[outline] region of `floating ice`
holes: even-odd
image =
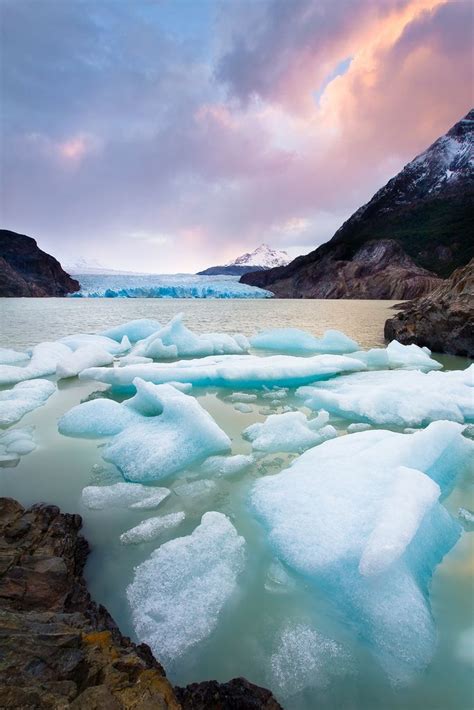
[[[358,350],[359,344],[338,330],[327,330],[322,338],[318,339],[306,331],[294,328],[278,328],[261,332],[251,338],[250,343],[253,348],[286,353],[319,353],[338,354],[351,353]]]
[[[21,456],[31,453],[37,447],[33,435],[34,427],[22,427],[24,428],[13,429],[0,434],[0,466],[15,466],[19,461]]]
[[[374,348],[367,351],[360,351],[352,354],[351,356],[360,360],[366,364],[369,368],[380,369],[415,369],[425,371],[441,369],[442,365],[431,357],[431,351],[425,347],[420,347],[415,344],[404,345],[394,340],[385,348]]]
[[[125,335],[126,337],[133,343],[148,337],[157,331],[162,327],[158,321],[151,319],[135,319],[101,332],[100,335],[113,339],[120,343]]]
[[[176,660],[192,647],[209,636],[217,625],[220,614],[237,590],[237,579],[244,566],[245,542],[225,515],[215,512],[208,512],[202,518],[201,523],[191,535],[169,541],[153,552],[150,558],[136,568],[134,579],[127,589],[127,595],[132,611],[132,619],[137,637],[150,646],[155,655],[167,665]]]
[[[29,355],[26,353],[17,351],[12,349],[4,348],[0,348],[0,364],[4,364],[9,365],[14,364],[25,361],[29,359]]]
[[[164,500],[169,496],[170,492],[168,488],[160,488],[132,483],[119,482],[108,486],[89,486],[84,488],[82,492],[82,502],[85,507],[97,510],[107,509],[112,507],[117,508],[126,508],[148,510],[156,508]]]
[[[321,411],[316,418],[308,420],[303,412],[292,412],[271,415],[262,423],[258,422],[249,426],[244,430],[243,435],[252,442],[252,446],[255,450],[267,452],[301,452],[326,440],[337,436],[337,432],[334,427],[330,425],[326,426],[329,416],[327,412]]]
[[[120,358],[119,366],[123,367],[129,365],[148,364],[153,362],[153,359],[148,357],[140,356],[132,354],[127,355]]]
[[[443,419],[452,421],[463,422],[474,419],[474,364],[464,371],[435,372],[424,373],[417,371],[387,371],[359,373],[339,378],[331,382],[321,383],[316,387],[303,387],[296,393],[303,398],[305,405],[315,410],[323,408],[336,415],[351,419],[362,418],[371,423],[405,426],[422,425],[435,420]]]
[[[6,427],[20,420],[24,415],[45,404],[48,399],[56,390],[56,386],[52,382],[42,379],[38,379],[18,383],[11,390],[0,391],[0,427]]]
[[[137,344],[134,353],[157,359],[170,359],[180,357],[201,357],[209,355],[236,354],[247,353],[250,344],[245,336],[239,334],[232,336],[222,333],[195,334],[183,324],[183,313],[176,316],[165,326],[141,342]]]
[[[243,403],[237,403],[234,405],[234,409],[242,413],[250,413],[253,411],[252,407],[247,404]]]
[[[222,476],[231,476],[241,472],[254,463],[254,458],[252,455],[248,455],[238,454],[240,455],[228,456],[216,456],[210,457],[200,465],[200,471],[209,475]]]
[[[75,334],[63,338],[58,342],[65,344],[73,351],[86,346],[92,346],[104,350],[112,355],[120,355],[126,353],[131,347],[130,341],[126,335],[122,338],[120,344],[111,338],[102,335],[86,334]]]
[[[457,474],[473,456],[474,443],[462,436],[462,426],[452,422],[437,422],[412,435],[376,430],[343,436],[315,447],[300,456],[282,473],[260,479],[253,487],[252,505],[269,530],[271,545],[284,562],[325,591],[373,651],[394,682],[405,681],[428,664],[435,648],[436,632],[429,605],[428,586],[435,567],[460,536],[460,526],[438,501],[439,489],[447,490]]]
[[[365,370],[366,366],[360,361],[346,356],[332,355],[319,355],[305,358],[284,355],[265,357],[247,355],[235,356],[212,356],[189,361],[183,360],[176,363],[155,363],[147,365],[135,365],[122,368],[90,368],[81,373],[80,378],[86,380],[94,380],[106,383],[120,389],[133,389],[133,380],[138,378],[157,384],[173,381],[182,382],[204,387],[214,386],[236,389],[251,389],[272,386],[284,386],[293,387],[323,379],[327,379],[341,373]]]
[[[175,494],[184,499],[188,503],[192,503],[196,499],[201,498],[215,492],[216,490],[216,484],[214,481],[204,480],[195,480],[197,481],[186,482],[174,487]]]
[[[154,540],[160,536],[164,531],[178,526],[185,518],[185,512],[178,512],[162,516],[149,518],[124,533],[120,537],[121,544],[137,544]]]
[[[474,531],[474,511],[469,510],[465,508],[459,508],[458,513],[458,517],[462,524],[464,528],[468,531]]]
[[[103,458],[117,466],[127,480],[135,482],[147,482],[161,479],[212,455],[227,452],[230,448],[230,440],[209,414],[200,405],[194,397],[185,394],[170,384],[158,386],[136,379],[134,385],[137,391],[135,396],[121,404],[111,400],[97,399],[76,406],[61,418],[58,425],[60,433],[72,436],[115,436],[103,451]]]
[[[114,357],[101,346],[91,345],[86,345],[80,347],[62,358],[58,361],[56,372],[58,379],[70,378],[76,376],[83,370],[90,367],[97,366],[110,365],[113,361]]]
[[[369,430],[371,429],[371,425],[367,423],[360,422],[358,423],[354,423],[350,424],[347,428],[347,433],[354,433]],[[411,433],[413,432],[408,432]]]
[[[50,375],[55,374],[58,361],[70,354],[71,350],[64,344],[57,342],[43,342],[33,348],[31,358],[24,367],[13,365],[0,365],[0,385],[14,384],[25,380],[44,377]]]
[[[241,392],[237,392],[229,395],[225,397],[225,400],[231,402],[242,403],[255,402],[258,398],[256,394],[247,393]]]

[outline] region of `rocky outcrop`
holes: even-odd
[[[278,710],[279,706],[270,692],[239,679],[222,684],[212,681],[194,684],[182,689],[173,687],[167,679],[164,671],[145,644],[137,645],[122,635],[106,609],[90,598],[82,572],[89,550],[88,543],[79,533],[82,521],[79,515],[62,514],[56,506],[37,505],[25,510],[19,503],[11,499],[0,498],[0,707],[25,710],[61,709],[88,710],[200,710],[205,708],[211,710]]]
[[[412,161],[345,222],[330,241],[308,254],[297,258],[287,266],[243,275],[241,282],[268,289],[280,297],[339,298],[411,298],[425,294],[433,286],[429,279],[414,280],[413,268],[422,270],[421,274],[446,278],[457,267],[466,265],[474,255],[474,243],[472,236],[474,225],[474,176],[472,156],[472,145],[474,129],[474,109],[445,135]],[[361,282],[358,277],[365,246],[370,248],[375,241],[395,242],[401,250],[393,268],[381,273],[377,260],[367,259]],[[396,281],[401,278],[411,279],[405,296],[398,295],[404,288]],[[406,258],[411,259],[411,266],[405,272]],[[377,283],[371,284],[371,267]]]
[[[7,230],[0,230],[0,297],[28,297],[63,296],[80,289],[80,284],[62,269],[61,265],[55,258],[41,250],[33,238]]]
[[[316,261],[305,265],[296,272],[287,276],[283,273],[279,281],[266,283],[263,274],[259,273],[258,283],[272,291],[280,298],[310,298],[333,299],[349,298],[358,299],[386,299],[399,300],[412,298],[427,293],[442,281],[434,274],[416,265],[396,241],[390,240],[375,240],[364,245],[356,252],[351,260],[340,259],[338,249]],[[245,277],[246,282],[254,285],[251,274]]]
[[[414,343],[420,346],[428,346],[432,351],[474,357],[474,258],[468,265],[455,271],[452,276],[425,297],[403,304],[403,310],[385,323],[384,335],[389,340],[395,339],[404,344]]]

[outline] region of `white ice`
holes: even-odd
[[[185,512],[178,512],[163,516],[159,516],[146,519],[136,526],[121,534],[120,541],[123,544],[138,544],[143,542],[147,542],[155,540],[165,531],[178,526],[185,518]]]
[[[82,494],[82,502],[85,507],[96,510],[101,510],[111,508],[126,508],[146,510],[150,510],[157,507],[168,497],[170,493],[169,489],[142,485],[134,483],[119,482],[111,485],[101,486],[88,486],[83,489]]]
[[[0,391],[0,427],[9,426],[18,421],[26,414],[45,404],[48,399],[56,390],[56,385],[48,380],[40,379],[20,382],[9,390]]]
[[[137,637],[148,644],[159,660],[168,665],[210,635],[216,627],[220,616],[236,592],[238,577],[244,566],[245,544],[226,515],[216,512],[208,512],[202,518],[201,523],[190,536],[177,538],[166,543],[153,552],[150,557],[136,568],[134,579],[127,589],[127,596],[131,607],[133,624]]]
[[[251,455],[238,454],[233,456],[214,456],[210,457],[200,465],[200,472],[210,475],[219,476],[232,476],[237,474],[246,469],[254,463],[254,457]]]
[[[385,424],[403,426],[416,426],[442,419],[460,422],[474,420],[474,364],[467,369],[444,372],[396,371],[382,371],[353,374],[311,387],[300,388],[297,393],[308,407],[316,410],[323,408],[336,415],[351,419],[362,419],[373,424]]]
[[[234,405],[235,410],[245,414],[251,413],[254,409],[249,405],[245,403],[239,403],[239,402]]]
[[[337,430],[332,426],[327,424],[329,417],[327,412],[321,411],[318,416],[312,419],[308,419],[303,412],[298,411],[281,414],[275,414],[268,416],[264,423],[258,422],[251,425],[244,430],[243,436],[252,442],[253,449],[269,453],[274,452],[301,452],[324,441],[337,436]]]
[[[359,349],[359,344],[340,331],[334,330],[327,330],[322,338],[317,338],[305,331],[294,328],[278,328],[261,332],[251,338],[250,343],[253,348],[284,353],[317,353],[338,354],[351,353]]]
[[[85,345],[80,347],[61,358],[58,362],[56,372],[58,379],[62,379],[75,377],[83,370],[90,367],[109,365],[113,362],[114,356],[102,347],[93,344],[91,345]]]
[[[103,451],[104,459],[115,464],[127,480],[144,483],[161,479],[215,454],[226,453],[230,448],[230,439],[194,397],[185,394],[169,384],[157,386],[138,379],[133,382],[137,391],[135,396],[121,404],[111,400],[97,399],[76,406],[59,420],[59,432],[73,436],[115,436]]]
[[[55,374],[58,361],[70,354],[71,350],[65,345],[59,342],[43,342],[33,348],[31,352],[31,358],[24,367],[13,365],[0,365],[0,385],[15,384],[22,381],[30,379],[39,378]]]
[[[359,359],[363,362],[371,369],[413,369],[426,371],[442,369],[442,365],[431,357],[431,351],[425,347],[420,347],[415,344],[404,345],[395,340],[384,348],[374,348],[367,351],[359,351],[351,354],[352,357]]]
[[[125,335],[126,337],[133,343],[148,337],[157,331],[162,327],[158,321],[151,319],[143,318],[145,319],[135,319],[111,328],[101,332],[100,335],[110,338],[120,343]]]
[[[37,447],[33,435],[34,427],[21,427],[23,428],[11,429],[0,434],[0,465],[7,466],[15,466],[19,461],[21,456],[31,453]]]
[[[408,681],[412,674],[422,670],[430,661],[436,645],[436,630],[430,608],[428,590],[431,576],[438,563],[459,537],[460,526],[437,500],[441,490],[448,490],[455,477],[474,456],[474,443],[462,435],[463,426],[444,421],[431,424],[425,430],[409,435],[380,430],[374,430],[343,436],[310,449],[279,474],[262,478],[254,484],[251,504],[269,532],[270,545],[282,560],[328,596],[364,640],[395,683]]]
[[[0,348],[0,364],[4,364],[9,365],[15,364],[19,362],[23,362],[29,359],[29,355],[26,353],[7,348]]]
[[[58,342],[65,344],[73,351],[86,346],[92,346],[107,351],[109,354],[118,356],[124,354],[130,350],[131,346],[130,342],[126,334],[118,344],[114,339],[102,335],[86,334],[81,333],[64,337]]]

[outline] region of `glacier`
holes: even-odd
[[[270,545],[278,557],[296,572],[325,592],[364,641],[394,683],[405,683],[429,664],[436,646],[436,629],[429,603],[429,583],[435,568],[461,535],[461,527],[439,502],[439,496],[448,490],[457,475],[473,458],[474,443],[462,435],[463,426],[454,422],[439,421],[414,434],[402,434],[381,430],[350,434],[321,444],[304,453],[281,473],[257,480],[251,494],[251,506],[268,531]]]

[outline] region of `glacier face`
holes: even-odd
[[[215,276],[204,276],[188,274],[164,275],[115,275],[105,274],[99,275],[85,274],[78,276],[81,287],[79,292],[70,297],[107,298],[241,298],[247,299],[260,298],[270,298],[274,295],[269,291],[239,283],[239,277],[223,275]]]

